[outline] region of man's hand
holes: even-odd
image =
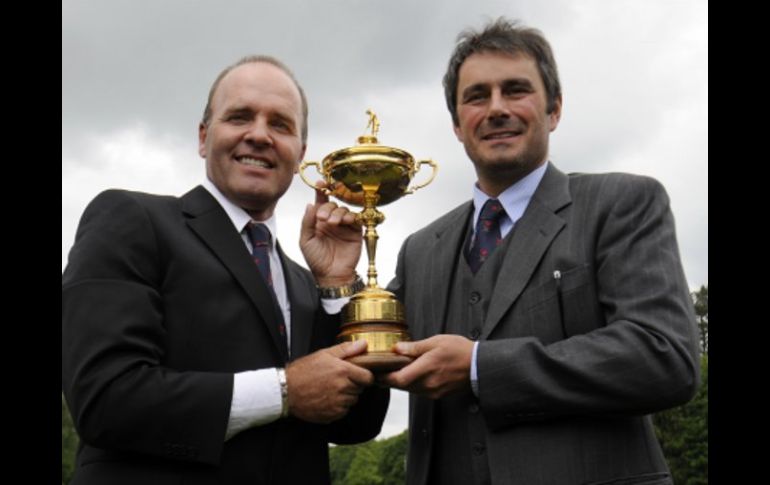
[[[317,190],[315,204],[307,206],[302,222],[300,238],[300,248],[319,286],[332,287],[342,286],[352,283],[355,277],[355,269],[360,257],[362,244],[362,233],[361,226],[355,222],[355,214],[329,200],[322,190]],[[326,186],[321,182],[319,188]]]
[[[426,395],[434,400],[452,393],[465,390],[470,390],[470,368],[474,342],[464,337],[457,335],[437,335],[424,340],[411,342],[398,342],[394,348],[397,353],[415,358],[413,362],[397,371],[386,374],[380,378],[380,382],[409,392]]]
[[[347,342],[314,352],[289,364],[286,369],[289,414],[306,421],[316,423],[329,423],[345,416],[353,405],[358,401],[358,397],[364,388],[373,384],[375,376],[369,371],[343,359],[363,353],[366,349],[366,342],[361,340],[354,342]]]

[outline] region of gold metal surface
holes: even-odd
[[[342,311],[342,331],[338,337],[338,341],[352,341],[364,339],[368,342],[367,354],[350,358],[352,362],[377,371],[393,370],[409,363],[411,359],[394,353],[391,348],[399,341],[410,340],[405,321],[403,306],[393,294],[378,287],[375,263],[376,249],[378,237],[376,227],[385,220],[385,216],[376,208],[387,204],[430,184],[436,176],[438,169],[437,164],[431,160],[415,161],[411,154],[401,149],[378,144],[377,137],[380,123],[376,114],[370,109],[366,112],[369,117],[366,129],[371,132],[357,137],[357,145],[334,151],[325,157],[322,162],[304,161],[300,164],[299,173],[303,182],[315,189],[315,185],[304,175],[307,167],[314,166],[326,184],[325,193],[349,204],[365,208],[355,217],[365,228],[365,238],[368,260],[367,285],[364,290],[354,295]],[[409,184],[416,173],[425,164],[433,169],[427,181],[409,188]]]

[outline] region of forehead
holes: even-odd
[[[220,82],[212,98],[212,110],[219,111],[237,107],[270,106],[279,109],[288,110],[300,117],[301,109],[301,98],[297,87],[289,76],[281,69],[269,63],[260,62],[240,65],[228,72]]]
[[[461,92],[464,87],[479,84],[498,84],[503,81],[513,79],[525,79],[537,86],[542,86],[542,81],[534,59],[528,55],[523,53],[510,54],[505,52],[482,52],[473,54],[466,59],[461,66],[458,75],[458,88]]]

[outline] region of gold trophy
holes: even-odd
[[[385,372],[398,369],[411,362],[411,358],[394,353],[392,349],[397,342],[410,340],[404,316],[403,306],[394,295],[378,286],[375,264],[376,247],[378,238],[376,226],[384,221],[385,216],[376,208],[387,204],[430,184],[435,177],[438,167],[433,160],[415,161],[409,153],[400,149],[378,144],[379,121],[373,110],[366,110],[369,119],[365,130],[371,129],[371,134],[359,135],[356,145],[338,150],[326,156],[322,162],[304,160],[299,167],[300,178],[311,187],[317,189],[305,176],[304,171],[307,166],[315,166],[327,185],[324,192],[349,204],[365,208],[356,215],[356,220],[366,227],[365,237],[368,258],[367,285],[363,290],[353,295],[350,301],[342,310],[342,324],[341,331],[337,338],[339,342],[365,340],[369,343],[367,353],[350,358],[351,362],[376,372]],[[430,165],[433,169],[429,179],[424,183],[408,188],[412,178],[422,165]]]

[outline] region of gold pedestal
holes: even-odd
[[[317,189],[304,175],[305,167],[315,166],[327,184],[326,193],[350,204],[365,208],[355,216],[358,222],[366,227],[365,238],[369,263],[367,274],[368,279],[366,288],[352,297],[350,302],[343,308],[341,333],[337,336],[339,342],[367,340],[367,353],[350,358],[351,362],[377,372],[396,370],[408,364],[412,359],[392,352],[393,347],[397,342],[410,340],[404,316],[403,306],[392,293],[378,287],[375,263],[377,236],[376,226],[384,221],[385,216],[377,209],[431,183],[437,173],[437,165],[431,160],[415,161],[409,153],[397,148],[379,145],[376,136],[379,126],[377,116],[368,109],[370,134],[358,137],[358,145],[335,151],[324,158],[323,162],[303,161],[299,168],[300,176],[307,185]],[[433,172],[425,183],[408,188],[413,176],[423,164],[431,165]]]
[[[366,340],[368,345],[366,354],[361,355],[350,358],[351,362],[377,372],[382,372],[399,369],[410,362],[411,358],[396,354],[392,351],[393,347],[397,342],[410,340],[405,321],[403,305],[396,298],[394,294],[377,287],[368,287],[352,297],[350,302],[344,307],[342,318],[343,322],[341,332],[338,336],[338,341],[343,342],[347,341]]]

